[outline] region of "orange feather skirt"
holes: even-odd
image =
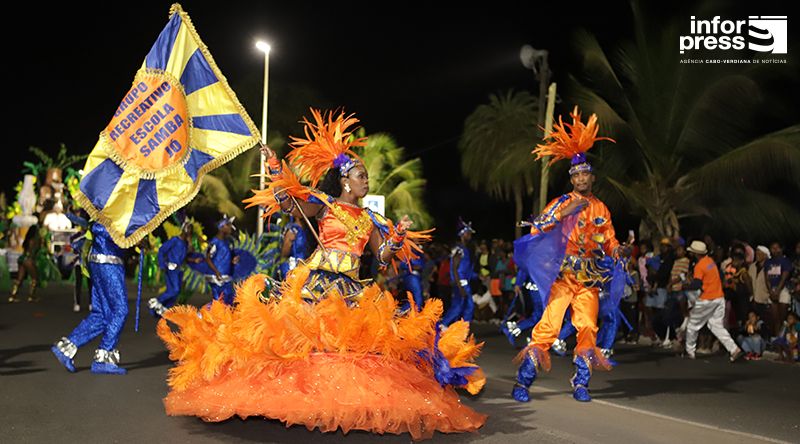
[[[457,322],[437,337],[435,327],[442,314],[441,300],[429,300],[419,312],[413,309],[401,316],[396,315],[397,303],[388,292],[383,292],[376,286],[367,286],[357,306],[350,306],[340,295],[332,294],[314,305],[303,300],[301,291],[310,271],[300,266],[283,284],[280,299],[262,296],[265,285],[263,276],[253,276],[237,288],[236,305],[232,308],[215,300],[209,308],[176,307],[166,313],[158,325],[158,334],[170,351],[170,358],[177,363],[170,371],[168,383],[171,389],[164,401],[167,414],[197,416],[207,421],[222,421],[232,417],[261,416],[282,421],[287,427],[297,424],[327,432],[341,428],[344,433],[354,429],[379,433],[409,433],[413,439],[431,438],[435,431],[447,433],[474,432],[484,424],[486,417],[463,404],[452,385],[442,386],[433,373],[440,370],[429,357],[435,355],[446,359],[447,368],[469,369],[460,386],[473,394],[479,393],[486,378],[474,362],[482,348],[469,334],[467,322]]]

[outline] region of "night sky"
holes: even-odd
[[[630,6],[625,2],[486,2],[484,7],[440,7],[431,2],[373,2],[364,6],[330,2],[323,6],[310,2],[204,2],[186,1],[181,4],[190,15],[200,35],[256,124],[260,126],[263,57],[253,46],[260,37],[273,44],[270,59],[270,123],[284,127],[299,119],[306,106],[341,106],[358,116],[369,133],[389,131],[412,156],[421,156],[428,184],[426,199],[444,237],[453,234],[456,216],[474,220],[480,235],[512,237],[513,231],[513,204],[496,201],[469,189],[462,177],[456,145],[466,117],[492,93],[509,89],[539,91],[532,72],[521,65],[518,52],[523,43],[550,50],[550,63],[557,82],[569,73],[575,56],[569,50],[569,35],[581,26],[598,35],[602,44],[632,37]],[[2,163],[2,189],[11,199],[23,160],[33,160],[26,150],[31,144],[54,154],[62,141],[75,153],[88,153],[132,82],[135,72],[168,19],[170,2],[107,2],[93,7],[62,3],[17,16],[30,26],[30,31],[5,35],[6,62],[11,119],[5,126],[7,159]],[[647,15],[657,23],[677,18],[687,18],[692,7],[643,4]],[[787,14],[787,2],[760,4],[760,11],[731,11],[729,6],[719,8],[719,14]],[[632,228],[632,219],[621,214],[616,223],[618,231]]]

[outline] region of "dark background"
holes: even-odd
[[[465,118],[492,93],[512,89],[539,92],[533,73],[520,65],[519,50],[524,43],[549,50],[555,82],[563,80],[572,68],[575,55],[569,48],[570,34],[580,27],[589,29],[604,45],[632,37],[631,7],[626,1],[566,2],[485,2],[482,7],[438,6],[431,2],[320,3],[314,2],[205,2],[185,1],[183,5],[209,49],[256,124],[260,127],[263,56],[253,46],[258,37],[270,41],[270,129],[297,132],[296,122],[309,106],[342,107],[357,114],[369,133],[385,131],[394,135],[410,156],[421,156],[428,185],[425,200],[439,227],[439,236],[453,236],[457,215],[473,221],[480,237],[513,236],[513,205],[471,190],[461,176],[457,143]],[[5,40],[7,86],[6,151],[0,187],[11,200],[23,160],[33,160],[27,150],[32,144],[54,154],[62,141],[74,153],[89,153],[166,21],[170,2],[119,2],[90,6],[64,3],[6,16]],[[678,18],[688,27],[688,17],[698,5],[667,2],[641,2],[651,28]],[[727,2],[714,9],[725,18],[789,13],[788,1],[733,5]],[[637,227],[639,223],[621,208],[612,208],[618,232]],[[12,31],[9,21],[24,21],[24,31]],[[551,185],[550,196],[567,189],[565,184]],[[790,35],[795,36],[793,16],[789,17]],[[789,57],[797,46],[790,37]]]

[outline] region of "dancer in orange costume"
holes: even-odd
[[[530,344],[519,355],[522,361],[512,395],[519,402],[529,402],[528,389],[540,369],[549,370],[549,348],[557,338],[567,309],[572,307],[572,321],[578,332],[574,361],[576,372],[572,379],[575,400],[591,401],[588,389],[592,368],[610,369],[609,363],[596,346],[599,289],[611,280],[625,277],[619,274],[621,262],[614,260],[627,254],[627,246],[617,243],[609,209],[591,193],[595,179],[591,165],[587,162],[585,153],[597,139],[597,117],[593,114],[586,125],[582,123],[576,106],[572,114],[573,122],[570,126],[560,121],[555,127],[551,142],[534,150],[538,157],[553,156],[553,161],[568,158],[573,162],[569,171],[573,191],[552,201],[532,223],[531,234],[515,241],[515,259],[537,285],[547,305],[541,319],[534,328]]]
[[[406,216],[397,224],[356,204],[368,191],[367,172],[350,147],[362,145],[365,140],[351,138],[354,117],[326,115],[313,111],[315,122],[306,122],[306,139],[294,139],[291,164],[279,163],[272,151],[265,147],[271,183],[245,202],[265,206],[267,216],[279,211],[292,212],[298,217],[316,217],[319,225],[319,246],[311,256],[291,272],[278,290],[265,295],[265,277],[255,276],[238,288],[233,309],[214,301],[207,311],[182,306],[166,312],[158,331],[178,365],[170,371],[170,392],[165,401],[168,415],[197,415],[208,421],[222,421],[232,416],[262,416],[325,431],[360,429],[378,433],[410,433],[413,439],[430,438],[434,432],[473,432],[483,425],[487,417],[462,404],[453,387],[462,387],[473,394],[480,391],[486,379],[474,361],[481,349],[469,335],[469,324],[460,321],[442,334],[435,329],[443,311],[440,300],[429,300],[420,311],[413,309],[399,316],[398,304],[389,293],[358,278],[362,250],[369,244],[382,266],[389,266],[394,257],[407,263],[421,250],[416,243],[430,236],[406,230],[412,223]],[[294,170],[310,180],[311,187],[302,186]],[[178,324],[179,332],[173,332],[166,321]],[[321,190],[313,189],[324,174]]]

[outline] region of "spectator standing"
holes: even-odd
[[[752,283],[752,300],[754,309],[761,319],[765,321],[770,334],[774,334],[776,320],[772,316],[772,312],[771,301],[766,281],[766,275],[765,262],[769,259],[771,254],[769,249],[766,246],[760,245],[756,247],[755,262],[749,266],[748,273]]]
[[[673,263],[670,275],[668,324],[676,334],[685,330],[688,320],[688,308],[685,291],[683,290],[683,286],[686,281],[689,274],[690,261],[686,254],[684,246],[678,245],[675,249],[675,259]]]
[[[771,258],[765,262],[766,276],[766,280],[772,306],[772,312],[773,318],[780,321],[775,322],[774,335],[778,337],[780,328],[780,322],[786,318],[791,300],[791,296],[787,287],[792,269],[792,263],[784,254],[782,245],[778,242],[773,242],[770,246]]]

